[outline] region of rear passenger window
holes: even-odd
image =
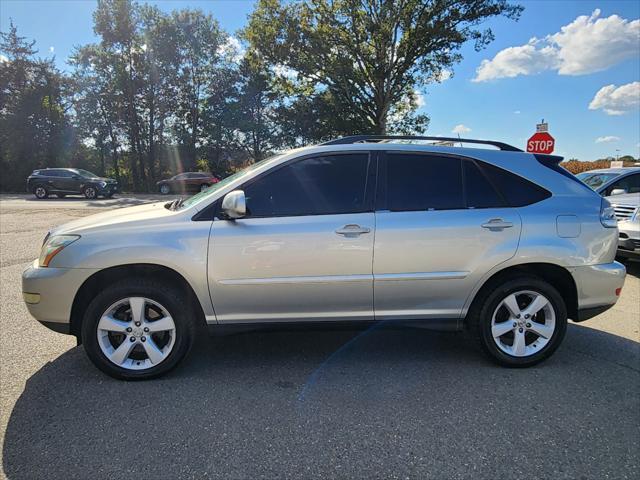
[[[464,161],[463,164],[466,204],[468,208],[494,208],[505,207],[504,202],[483,173],[473,161]]]
[[[387,204],[389,210],[397,211],[441,210],[465,208],[462,185],[462,167],[460,158],[408,153],[399,153],[387,152]]]
[[[493,184],[497,187],[511,207],[520,207],[532,204],[543,200],[550,197],[551,193],[539,186],[521,177],[489,164],[483,162],[482,167],[484,171],[488,176]]]

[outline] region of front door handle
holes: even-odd
[[[507,222],[500,218],[494,218],[483,224],[481,226],[488,229],[493,231],[497,231],[513,227],[513,223]]]
[[[366,227],[362,227],[356,224],[348,224],[334,231],[336,234],[341,235],[348,237],[353,237],[368,233],[370,233],[371,229]]]

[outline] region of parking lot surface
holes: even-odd
[[[0,318],[0,437],[3,475],[11,479],[159,478],[439,478],[640,478],[640,264],[630,264],[621,299],[613,309],[583,324],[570,324],[564,343],[551,359],[531,369],[505,369],[488,362],[468,335],[414,330],[391,330],[378,325],[364,331],[253,333],[200,340],[188,360],[165,378],[146,382],[123,382],[110,379],[93,367],[73,338],[51,332],[31,318],[21,300],[20,273],[37,255],[47,229],[83,215],[157,199],[151,196],[92,201],[71,198],[37,201],[23,195],[0,196]]]

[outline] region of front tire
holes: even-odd
[[[116,283],[108,287],[95,297],[86,310],[83,321],[81,335],[86,353],[97,368],[114,378],[126,380],[138,380],[154,378],[163,375],[172,369],[186,356],[192,345],[195,334],[195,324],[192,311],[179,289],[166,284],[142,278],[133,278]]]
[[[472,325],[482,350],[492,359],[503,366],[516,367],[526,367],[534,365],[551,356],[559,346],[565,336],[567,325],[567,312],[565,303],[561,295],[553,286],[539,278],[531,276],[515,276],[506,279],[499,284],[483,290],[470,311]]]
[[[171,193],[171,187],[167,184],[162,184],[160,187],[160,193],[164,195],[167,195]]]
[[[90,200],[95,199],[98,197],[97,191],[95,187],[91,186],[88,186],[84,188],[83,193],[85,197],[86,198]]]
[[[201,184],[200,187],[200,192],[202,192],[209,188],[211,186],[208,184]]]

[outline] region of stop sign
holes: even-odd
[[[538,132],[531,136],[527,142],[527,152],[535,153],[548,154],[552,153],[554,149],[555,140],[549,133],[545,132]]]

